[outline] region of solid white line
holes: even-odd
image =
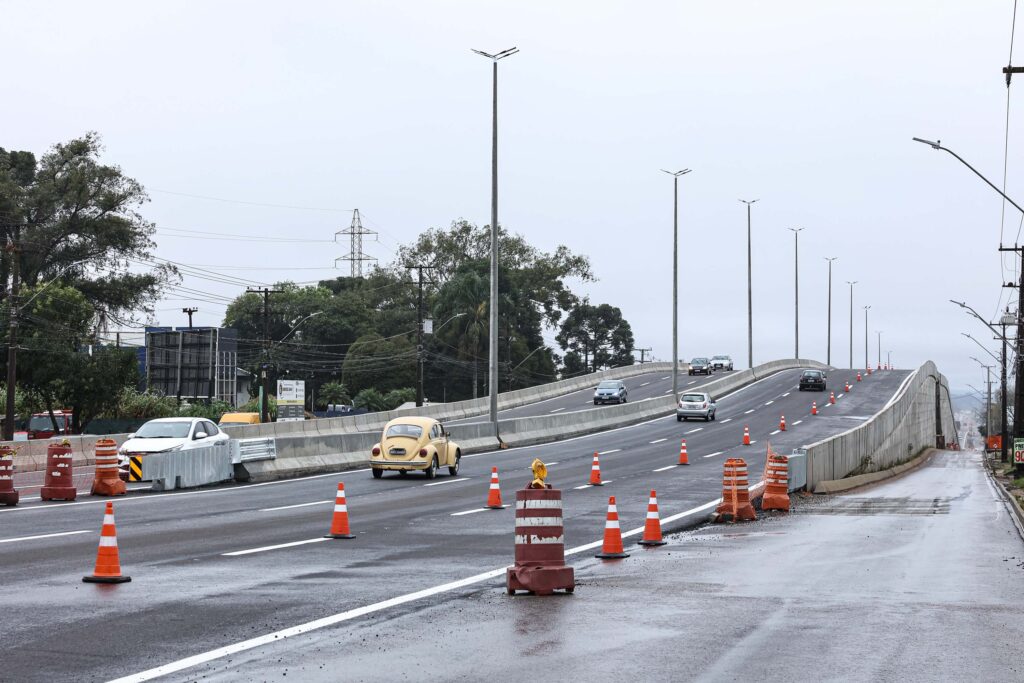
[[[604,455],[622,451],[620,450],[622,449],[611,449],[609,450],[604,451],[600,451],[599,450],[598,455]]]
[[[424,487],[434,486],[453,483],[469,480],[468,476],[461,478],[449,479],[442,481],[429,483],[427,484],[423,484]]]
[[[779,433],[780,433],[781,430],[777,429],[776,430],[771,432],[770,435],[775,435]]]
[[[317,538],[275,545],[225,553],[221,555],[230,557],[239,556],[273,550],[326,541],[331,539],[320,537]]]
[[[654,472],[660,472],[669,470],[674,468],[678,466],[676,465],[671,465],[669,466],[668,466],[652,470]]]
[[[554,410],[549,411],[549,413],[555,413],[561,411],[565,409],[564,407],[559,407],[561,408],[552,409]]]
[[[662,439],[657,439],[649,442],[650,444],[654,444],[662,442],[667,441],[667,438],[660,438]]]
[[[81,530],[79,531],[59,532],[50,534],[4,539],[0,539],[0,544],[34,540],[58,537],[81,534],[90,533],[88,530]]]
[[[710,458],[719,455],[723,454],[723,451],[718,451],[720,452],[715,452],[701,457],[707,458]]]
[[[333,500],[326,500],[310,502],[299,504],[284,506],[260,509],[257,511],[262,512],[266,512],[297,508],[323,504],[334,502]]]
[[[732,418],[727,418],[727,419],[719,421],[719,422],[723,424],[728,422],[732,421]]]
[[[494,510],[491,508],[483,507],[481,508],[477,508],[470,510],[453,513],[449,516],[461,516],[490,510]],[[503,504],[502,509],[510,507],[510,504]]]
[[[794,426],[798,425],[802,423],[802,420],[797,420],[792,423],[792,426]]]
[[[754,412],[754,409],[746,410],[744,414],[749,414]]]
[[[703,427],[699,427],[685,432],[685,434],[690,434],[698,432],[703,430]]]

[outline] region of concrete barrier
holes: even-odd
[[[233,469],[230,449],[222,445],[218,445],[184,451],[150,454],[142,457],[142,479],[152,481],[153,490],[159,491],[180,488],[189,488],[232,480]]]
[[[957,438],[946,379],[931,361],[927,361],[907,379],[898,394],[882,410],[867,421],[843,433],[807,446],[807,489],[816,492],[824,490],[823,482],[882,471],[907,463],[927,449],[936,447],[938,433],[945,438]]]

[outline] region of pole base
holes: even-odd
[[[102,576],[84,576],[82,581],[88,583],[111,584],[127,583],[131,581],[131,577],[129,576],[106,577]]]
[[[352,534],[328,534],[324,536],[324,538],[337,539],[353,539],[357,537]]]
[[[629,557],[629,554],[624,552],[618,553],[606,553],[602,552],[595,555],[596,558],[603,559],[620,559]]]
[[[640,540],[637,545],[648,546],[648,547],[655,546],[659,546],[666,545],[668,541],[660,540]]]

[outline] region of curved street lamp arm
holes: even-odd
[[[941,146],[940,142],[934,142],[914,137],[913,140],[930,146],[934,149],[945,151],[951,155],[967,167],[994,190],[1010,203],[1019,211],[1024,215],[1024,210],[1008,196],[966,161],[950,149]]]

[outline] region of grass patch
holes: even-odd
[[[1020,477],[1012,481],[1012,487],[1020,489],[1024,489],[1024,477]]]

